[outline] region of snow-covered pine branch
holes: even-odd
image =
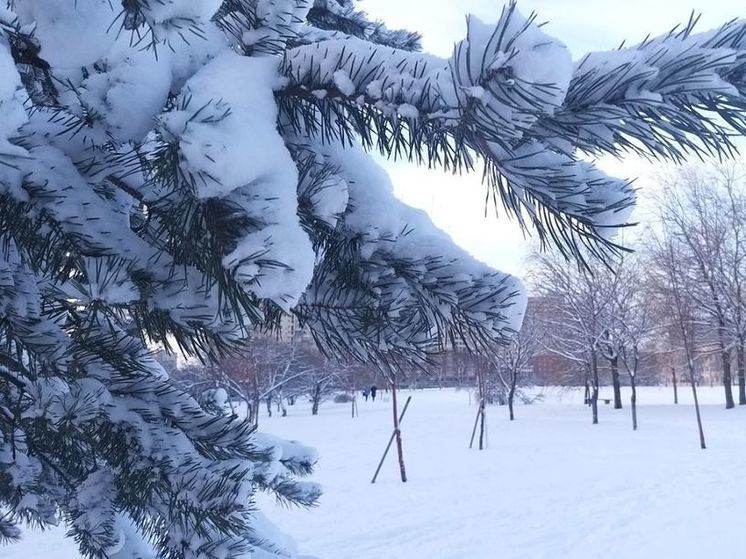
[[[359,136],[364,145],[389,155],[454,170],[473,167],[476,157],[484,162],[489,185],[511,213],[534,224],[541,234],[571,251],[591,238],[609,238],[616,227],[625,224],[635,194],[627,181],[614,179],[580,158],[582,152],[596,154],[634,152],[651,157],[680,161],[687,153],[733,154],[732,136],[744,133],[743,107],[746,22],[733,21],[714,31],[694,35],[694,20],[681,29],[631,48],[587,55],[573,66],[565,45],[545,34],[532,17],[523,18],[511,2],[495,25],[487,25],[472,17],[468,19],[467,38],[456,46],[449,60],[373,44],[350,37],[316,42],[289,49],[282,68],[289,82],[279,93],[282,110],[289,113],[289,119],[321,135],[347,140]]]
[[[334,185],[344,185],[349,199],[346,210],[327,239],[311,230],[311,238],[322,248],[312,281],[295,310],[302,321],[310,327],[322,351],[329,356],[344,354],[363,361],[379,358],[384,368],[401,361],[425,365],[428,352],[446,345],[456,338],[463,340],[472,349],[485,348],[519,326],[522,314],[521,293],[512,277],[491,270],[454,245],[445,234],[433,228],[424,212],[405,206],[394,198],[388,175],[359,148],[309,142],[305,145],[335,169]],[[388,208],[384,215],[377,210],[383,207]]]
[[[612,151],[629,140],[595,129],[584,115],[598,113],[609,130],[637,116],[644,121],[662,113],[673,145],[698,136],[705,145],[729,126],[742,131],[743,23],[737,21],[709,35],[679,34],[638,47],[637,64],[653,68],[633,84],[659,113],[643,113],[614,67],[594,58],[574,68],[566,48],[509,4],[494,26],[469,18],[466,38],[446,61],[418,52],[418,36],[370,24],[348,1],[270,0],[126,0],[22,0],[0,6],[0,522],[0,539],[13,538],[17,521],[44,525],[65,520],[86,556],[236,559],[249,553],[294,558],[294,546],[252,510],[252,494],[261,488],[305,506],[314,502],[319,489],[294,479],[312,469],[313,451],[255,437],[251,423],[203,407],[171,381],[149,354],[149,344],[160,344],[209,361],[244,346],[253,327],[270,325],[283,310],[297,313],[327,355],[370,362],[389,371],[405,362],[427,367],[430,353],[459,338],[472,350],[490,349],[520,326],[526,301],[519,281],[479,263],[434,227],[426,215],[395,200],[387,174],[371,162],[364,148],[454,170],[469,170],[481,157],[494,198],[567,251],[579,254],[579,244],[601,253],[615,227],[623,225],[634,196],[627,181],[610,178],[579,158],[577,151]],[[650,132],[634,139],[653,155],[673,157],[672,148],[658,149],[662,124],[648,124]],[[584,89],[588,71],[618,89],[594,98]],[[690,48],[697,55],[690,65],[657,61]]]
[[[698,18],[693,18],[685,25],[659,37],[648,39],[636,46],[615,51],[588,54],[577,63],[562,107],[539,123],[547,137],[573,138],[573,144],[583,151],[594,154],[636,152],[645,156],[667,158],[681,163],[688,154],[730,156],[734,151],[733,137],[744,133],[746,126],[743,112],[730,107],[742,105],[746,86],[744,71],[746,64],[746,20],[733,20],[717,29],[702,33],[692,33]]]
[[[323,30],[327,32],[326,38],[341,37],[345,35],[353,36],[373,43],[403,50],[419,51],[421,38],[420,33],[404,30],[389,30],[383,22],[371,22],[365,13],[355,8],[355,0],[314,0],[313,5],[309,11],[307,20],[310,25],[303,33],[304,40],[319,40],[323,34],[318,30]]]
[[[285,556],[274,529],[267,523],[257,531],[250,497],[257,489],[275,492],[286,500],[310,506],[320,494],[317,486],[292,480],[297,468],[284,471],[284,461],[314,463],[315,454],[299,446],[293,455],[257,442],[251,424],[233,417],[209,414],[167,377],[141,342],[124,331],[131,324],[117,313],[64,296],[54,284],[31,272],[11,240],[4,252],[0,295],[3,311],[3,341],[11,346],[0,357],[3,404],[0,419],[0,499],[12,512],[11,518],[45,526],[65,520],[86,556],[151,557],[167,552],[186,557],[238,556],[254,548]]]

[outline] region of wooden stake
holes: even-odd
[[[384,452],[373,477],[370,483],[375,483],[378,475],[381,469],[386,457],[395,438],[396,434],[397,433],[393,432],[392,433]],[[412,398],[410,395],[407,399],[400,415],[398,418],[398,423],[401,424],[410,402]]]
[[[486,431],[485,418],[486,414],[484,398],[480,407],[481,411],[480,427],[479,444],[479,450],[483,450],[486,446]]]
[[[484,377],[480,369],[477,373],[477,385],[479,393],[479,402],[478,409],[470,441],[469,448],[472,449],[478,425],[480,429],[479,444],[479,450],[483,450],[486,446],[485,435],[486,396],[486,388],[484,382]]]
[[[481,413],[481,405],[480,405],[477,410],[477,414],[476,415],[472,433],[471,436],[469,447],[469,449],[472,449],[475,436]]]
[[[395,377],[392,381],[392,407],[394,426],[394,432],[396,440],[398,461],[399,465],[401,480],[405,484],[407,480],[405,466],[403,456],[403,450],[401,437],[400,422],[398,415],[397,400],[396,382]]]

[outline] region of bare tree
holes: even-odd
[[[283,416],[287,415],[287,401],[294,398],[300,393],[302,380],[313,372],[321,359],[319,353],[309,344],[304,344],[297,336],[290,340],[283,340],[271,335],[258,334],[251,344],[242,353],[225,358],[208,372],[220,379],[223,385],[234,389],[233,393],[246,402],[249,420],[258,425],[260,403],[264,402],[269,417],[273,416],[273,408]]]
[[[568,261],[562,255],[547,253],[533,255],[534,268],[531,277],[534,291],[542,296],[546,304],[551,306],[551,312],[543,313],[544,348],[549,351],[577,364],[586,374],[586,381],[590,388],[589,404],[591,408],[593,425],[598,423],[599,359],[602,355],[600,346],[609,329],[607,322],[613,289],[609,287],[603,289],[599,277],[608,276],[605,282],[612,286],[616,280],[613,272],[603,264],[590,258],[586,262],[587,266]]]
[[[345,367],[337,362],[330,360],[324,360],[320,365],[311,367],[300,378],[301,392],[307,394],[311,403],[311,411],[312,415],[318,415],[321,403],[330,397],[338,387],[345,386]]]
[[[515,420],[514,407],[514,402],[521,375],[528,367],[536,352],[540,335],[539,325],[535,316],[527,315],[523,322],[521,329],[506,345],[498,349],[496,356],[496,364],[495,371],[506,391],[510,421]]]
[[[666,180],[661,213],[669,234],[677,238],[676,249],[679,274],[690,277],[691,295],[696,301],[700,310],[708,314],[715,337],[715,344],[721,360],[724,392],[726,409],[734,408],[731,351],[739,336],[737,331],[741,325],[741,301],[732,301],[741,298],[741,275],[743,271],[743,249],[741,245],[741,222],[743,218],[732,211],[737,205],[732,180],[724,167],[714,168],[686,167],[678,170]],[[733,330],[734,323],[738,323],[735,334]]]
[[[692,296],[695,286],[691,276],[684,272],[681,253],[682,243],[664,224],[663,233],[657,234],[651,230],[647,236],[651,281],[662,304],[671,310],[672,318],[681,340],[694,401],[700,445],[702,449],[706,448],[705,438],[699,405],[695,364],[695,335],[697,320],[698,301]]]
[[[191,394],[203,404],[216,411],[224,411],[237,416],[245,413],[246,418],[253,421],[253,412],[257,406],[252,403],[245,384],[241,380],[241,376],[229,374],[224,367],[213,364],[205,364],[196,360],[187,360],[178,365],[176,356],[168,354],[162,351],[156,355],[156,359],[168,372],[170,377],[178,381],[182,388]]]
[[[605,301],[601,316],[602,332],[597,343],[601,355],[608,361],[613,393],[614,409],[622,409],[621,384],[619,362],[626,342],[625,329],[625,319],[629,318],[632,312],[630,306],[639,289],[639,283],[634,269],[635,263],[629,256],[622,253],[611,264],[614,270],[604,269],[596,270],[591,280],[597,290],[601,295],[601,300]]]
[[[746,272],[746,191],[744,187],[746,183],[746,170],[743,165],[721,164],[715,168],[716,183],[720,186],[717,190],[719,195],[716,199],[719,214],[725,223],[729,233],[719,254],[721,273],[719,277],[732,328],[735,346],[739,400],[739,405],[746,405],[746,290],[744,284],[744,276]]]
[[[637,398],[637,380],[641,359],[641,352],[657,329],[650,303],[650,287],[642,272],[643,266],[638,255],[627,255],[620,260],[617,270],[617,281],[611,309],[611,315],[617,343],[615,349],[627,372],[631,391],[630,403],[633,431],[638,429]]]

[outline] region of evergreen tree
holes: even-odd
[[[42,526],[65,521],[86,558],[183,558],[294,557],[294,546],[253,509],[254,491],[267,490],[288,502],[312,506],[320,490],[295,476],[310,474],[315,458],[312,450],[254,433],[251,424],[222,411],[218,401],[204,408],[170,380],[148,351],[155,343],[208,361],[241,349],[254,327],[272,327],[281,312],[295,312],[327,355],[371,362],[392,375],[403,363],[427,368],[432,352],[459,338],[471,351],[490,351],[520,326],[525,300],[520,282],[478,263],[432,226],[427,216],[395,200],[387,175],[370,160],[368,150],[459,173],[481,166],[493,202],[572,257],[584,247],[600,257],[619,250],[610,237],[626,220],[635,196],[629,182],[608,177],[579,155],[634,152],[675,161],[692,154],[730,155],[733,135],[746,131],[746,23],[735,21],[709,33],[693,34],[693,24],[631,48],[589,55],[574,65],[566,48],[509,4],[493,26],[469,17],[466,36],[447,61],[419,52],[419,36],[371,22],[347,0],[9,0],[0,15],[0,539],[16,539],[19,521]]]

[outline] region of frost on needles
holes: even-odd
[[[293,505],[312,506],[321,493],[315,484],[298,479],[312,472],[316,457],[310,448],[255,433],[251,425],[229,414],[206,409],[176,386],[154,360],[149,349],[158,344],[206,360],[242,349],[254,328],[270,326],[282,312],[294,312],[329,357],[365,361],[391,373],[403,364],[427,367],[432,353],[459,338],[473,351],[489,351],[520,327],[525,303],[521,283],[474,260],[431,224],[428,216],[395,200],[387,174],[371,160],[370,151],[458,173],[481,168],[491,201],[571,257],[584,247],[601,256],[617,250],[611,234],[626,223],[635,194],[627,181],[607,176],[581,155],[636,153],[678,161],[688,154],[731,154],[733,136],[746,130],[746,23],[736,20],[708,33],[695,34],[691,24],[630,48],[591,54],[573,63],[565,46],[509,4],[491,24],[468,18],[466,35],[446,61],[420,52],[419,35],[369,21],[349,0],[76,0],[10,0],[0,10],[0,541],[17,539],[20,524],[43,526],[64,522],[86,558],[201,559],[296,557],[295,545],[254,508],[253,494],[264,490]]]

